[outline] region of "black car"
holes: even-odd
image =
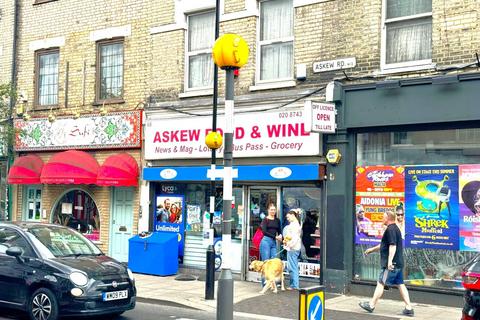
[[[43,223],[15,222],[13,223],[0,223],[0,307],[16,308],[26,311],[32,320],[56,320],[59,316],[70,315],[100,315],[107,314],[118,315],[135,307],[136,299],[136,290],[132,272],[124,265],[105,255],[89,240],[71,228]]]

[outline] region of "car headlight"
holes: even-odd
[[[72,283],[78,286],[85,286],[88,282],[88,277],[84,274],[80,272],[74,272],[70,274],[69,277]]]
[[[127,272],[130,279],[130,280],[134,281],[134,276],[132,272],[129,268],[127,268]]]

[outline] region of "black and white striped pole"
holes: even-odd
[[[232,260],[231,253],[231,227],[232,221],[231,217],[233,196],[233,144],[234,120],[234,70],[244,66],[248,59],[249,49],[244,39],[237,35],[233,34],[225,34],[216,40],[213,49],[213,58],[218,67],[226,71],[225,110],[224,142],[223,169],[223,213],[222,236],[222,266],[220,276],[218,281],[217,306],[217,320],[233,320],[233,311],[234,283],[231,271]]]

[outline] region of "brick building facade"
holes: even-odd
[[[477,1],[404,1],[382,0],[372,1],[304,0],[222,0],[220,10],[220,34],[237,33],[245,39],[250,49],[250,60],[235,79],[236,110],[245,130],[257,127],[265,129],[278,124],[293,127],[303,121],[302,110],[306,99],[325,101],[326,85],[331,83],[328,100],[335,103],[339,112],[338,129],[335,135],[310,136],[308,148],[285,152],[270,151],[275,141],[261,140],[264,149],[256,153],[234,152],[235,165],[271,171],[280,165],[295,173],[295,165],[326,165],[325,154],[330,149],[340,149],[344,157],[338,166],[327,165],[327,181],[324,173],[289,181],[275,178],[244,177],[236,180],[237,247],[239,260],[234,269],[244,278],[249,278],[248,261],[259,254],[252,249],[250,240],[267,202],[275,202],[281,219],[286,209],[297,206],[316,218],[312,239],[303,239],[306,247],[319,247],[318,238],[323,237],[321,248],[305,257],[305,277],[318,278],[318,265],[328,288],[342,292],[351,289],[351,280],[372,281],[373,276],[358,273],[366,264],[354,253],[362,249],[354,240],[354,204],[355,167],[360,165],[357,156],[359,134],[373,130],[375,134],[388,132],[402,140],[416,126],[430,123],[422,129],[437,130],[456,129],[457,135],[476,134],[478,113],[467,102],[464,115],[454,116],[445,109],[435,111],[434,104],[450,99],[458,99],[455,90],[423,91],[436,78],[454,75],[459,86],[474,81],[479,64],[475,54],[480,43]],[[156,177],[145,179],[141,194],[136,194],[134,232],[154,229],[156,201],[167,190],[177,190],[185,200],[185,211],[189,205],[195,218],[186,224],[202,223],[204,211],[208,211],[209,181],[206,177],[159,178],[160,171],[180,167],[206,168],[210,165],[209,152],[200,153],[198,145],[203,145],[203,136],[181,145],[171,139],[155,141],[156,134],[197,128],[208,129],[212,105],[213,67],[208,57],[213,40],[215,1],[167,1],[79,2],[58,0],[36,5],[31,2],[22,2],[18,55],[18,90],[28,97],[26,112],[36,116],[74,117],[77,110],[85,113],[133,110],[141,100],[146,100],[145,121],[145,139],[142,152],[132,152],[146,175],[154,169]],[[97,43],[111,39],[123,39],[124,56],[123,101],[103,104],[97,97],[96,80],[98,76]],[[58,105],[53,108],[36,107],[35,52],[58,47]],[[401,112],[406,106],[399,103],[397,109],[382,108],[383,98],[398,95],[398,101],[405,101],[400,94],[407,90],[418,90],[417,95],[434,95],[418,106],[408,95],[414,112],[428,112],[438,116],[415,121]],[[185,266],[203,268],[205,256],[201,236],[193,226],[186,236]],[[367,117],[350,99],[363,92],[361,88],[377,90]],[[354,67],[329,71],[326,61],[355,58]],[[285,145],[302,142],[302,132],[291,132],[277,138]],[[219,71],[220,120],[223,111],[224,71]],[[423,285],[428,285],[428,280],[444,271],[423,272]],[[192,153],[159,152],[182,147]],[[101,202],[108,201],[108,192],[100,187]],[[112,153],[106,149],[95,154],[101,159]],[[389,119],[380,119],[381,110],[388,110]],[[477,163],[471,159],[452,159],[460,163]],[[102,238],[103,250],[108,248],[108,238]],[[443,278],[457,278],[457,272],[451,272]],[[394,91],[377,91],[390,85]],[[302,199],[308,206],[295,201],[296,196]],[[395,164],[372,161],[372,165]],[[400,164],[443,164],[421,162]],[[108,209],[104,211],[105,221],[109,219]],[[461,264],[453,264],[452,269],[458,270]],[[245,146],[259,141],[247,140]],[[288,114],[290,120],[278,120]],[[318,70],[320,63],[328,70]],[[41,153],[45,160],[51,154]],[[55,200],[45,199],[46,204]]]
[[[440,101],[445,102],[445,95],[454,100],[460,97],[452,87],[432,87],[447,90],[442,93],[425,91],[432,99],[425,98],[420,105],[409,99],[415,113],[426,114],[416,122],[414,112],[408,115],[402,114],[402,96],[398,96],[395,110],[385,107],[382,93],[394,100],[396,91],[377,91],[368,114],[364,114],[349,97],[362,92],[362,88],[388,87],[392,82],[403,88],[419,90],[417,94],[422,95],[423,83],[438,83],[452,75],[461,84],[466,84],[463,79],[475,79],[480,65],[475,55],[479,44],[478,12],[475,1],[460,2],[430,1],[328,1],[300,0],[284,1],[221,1],[220,34],[232,32],[241,35],[250,46],[250,60],[235,79],[236,110],[241,114],[251,112],[254,119],[261,116],[254,111],[261,111],[265,117],[272,117],[272,110],[300,111],[306,99],[325,101],[326,85],[331,83],[328,100],[336,104],[338,112],[338,129],[336,135],[324,135],[319,141],[321,152],[314,156],[299,155],[295,157],[259,155],[254,158],[234,152],[235,165],[255,165],[259,167],[263,164],[324,163],[324,156],[329,149],[339,149],[344,157],[339,165],[327,165],[327,180],[295,182],[299,188],[318,188],[325,197],[318,206],[321,213],[319,228],[323,236],[321,260],[324,280],[329,289],[342,292],[355,289],[356,285],[375,280],[374,269],[376,256],[364,262],[359,252],[366,247],[356,244],[354,234],[355,194],[351,192],[355,186],[355,168],[363,162],[357,158],[359,132],[369,131],[390,133],[398,139],[412,130],[423,121],[431,124],[421,127],[422,135],[436,134],[436,130],[454,129],[456,136],[478,136],[478,125],[460,123],[458,119],[476,119],[478,114],[471,103],[464,104],[465,116],[451,117],[452,109],[435,110],[434,105]],[[190,47],[190,33],[196,36],[196,15],[206,15],[214,10],[214,1],[205,1],[200,4],[187,1],[168,1],[158,7],[158,18],[151,20],[150,31],[153,56],[163,58],[152,60],[152,75],[150,85],[151,102],[146,113],[146,124],[159,127],[164,119],[187,118],[209,113],[212,105],[212,84],[195,89],[189,86],[191,56],[197,54]],[[435,263],[429,264],[424,257],[428,253],[422,248],[408,248],[406,252],[414,258],[407,269],[409,277],[408,284],[455,290],[462,262],[468,260],[469,253],[453,252],[463,257],[453,262],[443,261],[441,257],[449,256],[449,252],[435,251]],[[249,240],[253,235],[255,223],[252,219],[252,195],[259,185],[280,187],[278,204],[285,210],[288,197],[283,191],[289,185],[281,182],[259,181],[252,182],[238,181],[243,197],[246,217],[243,247],[239,250],[248,262],[252,258]],[[287,76],[262,80],[262,59],[260,47],[283,43],[292,42],[291,61],[282,65],[290,70]],[[288,22],[272,27],[269,21],[269,10],[276,11],[273,7],[291,10],[293,25],[290,31],[281,29]],[[161,169],[172,166],[166,157],[155,155],[149,149],[152,142],[147,133],[145,142],[146,158],[151,166]],[[342,70],[314,70],[320,63],[355,57],[355,66]],[[176,165],[208,166],[209,160],[206,154],[198,159],[179,159]],[[194,257],[187,257],[186,265],[204,265],[202,250]],[[405,161],[401,165],[440,164],[444,162],[423,159],[417,163]],[[223,96],[224,72],[219,71],[220,102]],[[168,185],[168,180],[150,181],[150,189],[159,189],[155,184]],[[269,26],[282,31],[262,38]],[[460,163],[478,163],[474,158],[451,160]],[[243,264],[237,271],[248,279],[246,268]],[[374,165],[397,164],[392,162],[372,161]],[[199,240],[187,236],[187,246]],[[448,272],[436,264],[449,266]],[[429,120],[427,114],[438,114]],[[390,111],[381,113],[382,107]]]
[[[12,58],[13,36],[14,14],[14,2],[5,0],[0,2],[0,7],[2,11],[0,18],[0,28],[3,34],[0,40],[0,70],[2,70],[0,77],[0,84],[10,83],[11,79]]]
[[[19,144],[27,142],[21,138],[16,143],[17,156],[38,155],[46,165],[53,157],[63,151],[74,149],[83,150],[101,166],[110,157],[125,153],[141,167],[141,113],[148,90],[147,82],[149,51],[145,50],[149,45],[147,22],[148,7],[141,1],[118,2],[31,1],[21,1],[19,7],[20,21],[18,31],[17,58],[17,90],[23,97],[17,104],[23,107],[16,116],[15,125],[24,129],[25,137],[31,136],[36,124],[42,128],[33,148],[20,148]],[[29,220],[49,222],[56,222],[57,214],[64,215],[62,205],[70,202],[73,206],[71,219],[65,219],[62,223],[78,229],[87,234],[107,253],[123,261],[128,260],[128,238],[138,232],[140,186],[137,175],[136,187],[109,187],[92,184],[50,184],[26,185],[18,184],[14,190],[14,220]],[[137,144],[122,145],[122,140],[115,142],[116,137],[121,130],[125,130],[125,124],[133,131],[130,139],[139,139]],[[122,209],[117,209],[116,197],[128,204]],[[106,140],[100,140],[101,130],[108,129]],[[40,199],[31,198],[28,192],[40,192]],[[52,137],[43,137],[48,132],[54,133]],[[30,207],[35,206],[33,216]],[[117,217],[118,210],[123,212]]]

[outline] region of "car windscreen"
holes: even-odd
[[[90,255],[101,255],[102,253],[98,248],[87,239],[79,233],[71,229],[52,226],[35,226],[27,231],[36,238],[53,256],[58,257]]]

